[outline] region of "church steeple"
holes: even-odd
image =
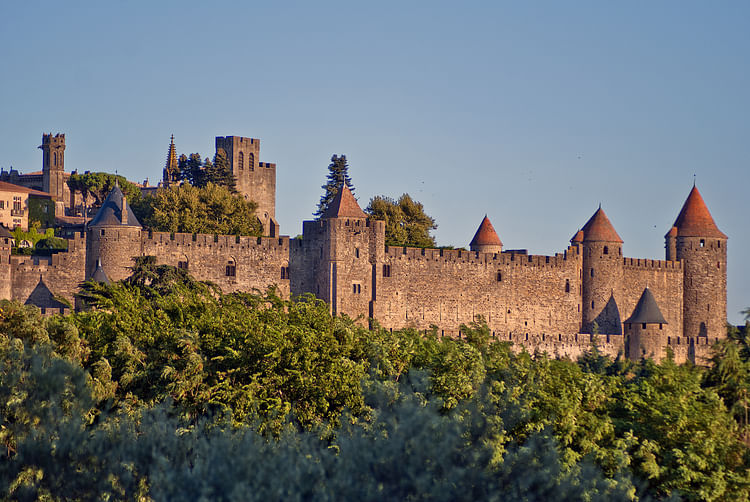
[[[174,141],[174,135],[171,135],[167,158],[163,174],[163,186],[168,187],[179,182],[179,170]]]

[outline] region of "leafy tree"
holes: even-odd
[[[128,181],[125,177],[102,172],[97,173],[71,174],[67,182],[71,191],[76,191],[83,194],[85,207],[88,207],[90,201],[96,206],[101,206],[109,192],[118,184],[130,204],[137,204],[141,198],[141,192],[139,188]]]
[[[255,214],[257,203],[236,196],[226,187],[207,183],[203,188],[187,184],[159,190],[153,195],[145,196],[141,204],[135,205],[132,208],[142,224],[157,231],[241,235],[262,235],[262,226]]]
[[[319,218],[326,210],[335,197],[341,187],[345,184],[353,192],[355,190],[351,179],[348,175],[348,163],[345,155],[338,155],[334,154],[331,158],[331,162],[328,167],[329,172],[327,176],[327,183],[320,188],[324,188],[324,194],[321,198],[314,216]]]
[[[376,219],[384,220],[386,224],[386,246],[436,247],[435,239],[430,235],[430,231],[436,229],[437,225],[434,219],[426,214],[422,204],[413,200],[408,194],[403,194],[397,201],[391,198],[383,196],[373,197],[365,211]]]
[[[184,154],[180,155],[178,160],[179,176],[180,179],[194,186],[200,186],[205,185],[202,159],[199,153],[192,153],[189,157]]]

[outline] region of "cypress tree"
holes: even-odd
[[[325,192],[321,198],[314,216],[318,218],[324,213],[340,189],[345,183],[354,194],[354,187],[351,179],[348,175],[348,163],[345,155],[338,155],[334,154],[328,167],[329,171],[326,184],[322,186]]]

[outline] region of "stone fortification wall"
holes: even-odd
[[[590,351],[594,343],[601,353],[615,359],[620,353],[624,355],[625,345],[625,335],[603,335],[577,334],[538,335],[530,334],[513,334],[506,336],[496,336],[497,341],[512,341],[512,350],[519,352],[524,349],[528,352],[532,353],[536,351],[547,354],[553,358],[568,358],[574,361]]]
[[[402,248],[386,247],[382,266],[378,268],[377,298],[373,314],[384,327],[395,329],[412,326],[423,330],[435,324],[443,334],[457,334],[460,326],[482,316],[495,336],[504,337],[511,335],[546,335],[575,334],[580,330],[581,258],[576,248],[568,248],[565,252],[551,256],[537,256],[514,253],[487,254],[457,250]]]
[[[153,232],[144,231],[142,235],[142,254],[156,256],[158,264],[166,264],[187,269],[196,279],[215,282],[226,293],[237,291],[265,290],[269,285],[276,285],[281,296],[289,299],[289,237],[274,238],[239,236]]]
[[[618,305],[623,322],[631,316],[644,289],[648,287],[653,294],[660,310],[668,324],[663,327],[665,335],[673,338],[682,335],[683,317],[683,267],[681,262],[645,259],[623,258],[623,278]]]
[[[12,289],[11,299],[24,303],[37,285],[41,276],[46,284],[53,293],[65,297],[73,306],[74,302],[74,295],[78,290],[79,286],[85,279],[86,239],[80,235],[68,240],[68,251],[54,254],[50,256],[10,256],[10,265]]]

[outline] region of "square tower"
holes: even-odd
[[[256,213],[263,226],[265,235],[274,236],[279,232],[275,217],[276,164],[263,162],[259,162],[260,140],[258,139],[235,136],[215,137],[216,153],[223,152],[227,159],[236,181],[236,189],[245,199],[254,201],[258,205]]]

